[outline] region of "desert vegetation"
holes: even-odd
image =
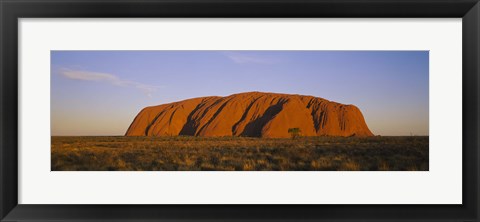
[[[429,169],[429,137],[300,137],[280,139],[275,139],[244,137],[195,137],[191,136],[153,137],[57,137],[53,136],[51,144],[51,170],[56,171],[108,171],[112,170],[131,171],[278,171],[378,171],[382,170],[391,171],[424,171]]]
[[[288,131],[288,133],[290,133],[291,138],[294,139],[298,138],[300,136],[301,130],[298,128],[289,128]]]

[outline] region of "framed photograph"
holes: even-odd
[[[263,221],[363,221],[367,220],[408,221],[479,221],[479,209],[479,39],[480,6],[477,0],[453,1],[434,0],[394,1],[340,1],[324,0],[302,1],[279,0],[269,1],[166,1],[162,0],[134,1],[47,0],[27,1],[6,1],[1,1],[1,46],[0,179],[0,221],[97,221],[102,220],[151,221]]]

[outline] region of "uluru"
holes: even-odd
[[[146,107],[139,112],[126,132],[126,136],[172,136],[183,135],[212,137],[229,136],[237,136],[271,138],[285,138],[290,137],[289,129],[299,128],[302,136],[339,136],[344,137],[355,136],[360,137],[373,136],[367,125],[361,112],[356,106],[342,104],[317,97],[289,94],[254,92],[246,92],[223,97],[215,96],[195,98],[156,106]]]

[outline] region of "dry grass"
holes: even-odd
[[[175,137],[120,137],[52,137],[51,158],[51,168],[55,171],[104,171],[111,170],[134,171],[196,171],[200,170],[213,171],[306,171],[377,171],[381,170],[394,171],[423,171],[428,170],[429,156],[429,137],[370,137],[366,138],[316,137],[307,137],[295,139],[270,139],[235,137],[208,138],[179,136]]]

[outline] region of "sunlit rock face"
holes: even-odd
[[[248,92],[222,97],[213,96],[189,99],[177,102],[144,108],[135,118],[126,132],[126,136],[171,136],[180,135],[203,136],[239,136],[273,138],[285,138],[290,137],[289,128],[299,128],[302,136],[359,136],[373,136],[367,125],[361,112],[356,106],[337,103],[321,98],[310,96],[270,93],[256,92]]]

